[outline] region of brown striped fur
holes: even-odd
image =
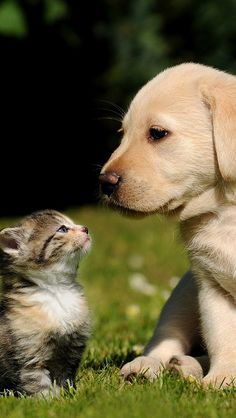
[[[79,365],[89,333],[90,325],[88,307],[81,286],[75,282],[80,257],[88,251],[90,246],[90,237],[86,228],[75,224],[67,217],[53,210],[46,210],[34,213],[26,217],[18,224],[12,228],[5,228],[0,233],[0,269],[3,285],[3,291],[0,309],[0,391],[11,390],[17,393],[35,394],[39,395],[58,394],[61,386],[66,387],[68,381],[74,385],[76,369]]]

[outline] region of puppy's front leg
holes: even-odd
[[[169,299],[163,309],[155,330],[153,337],[145,349],[144,356],[138,357],[132,361],[124,365],[121,371],[121,376],[127,378],[132,375],[142,374],[151,380],[155,379],[161,370],[166,367],[173,356],[182,356],[189,353],[194,344],[200,339],[199,332],[199,317],[198,294],[198,288],[191,272],[187,272],[172,293]]]
[[[207,347],[210,359],[210,370],[203,380],[203,385],[208,385],[210,384],[218,388],[223,388],[232,385],[236,385],[236,360],[235,356],[236,338],[236,304],[232,297],[228,294],[215,283],[204,279],[200,284],[199,295],[199,300],[203,334]]]

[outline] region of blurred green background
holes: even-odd
[[[120,112],[114,105],[126,110],[131,98],[141,86],[165,67],[186,61],[196,61],[235,73],[236,61],[236,0],[202,0],[100,0],[92,2],[82,2],[75,0],[1,0],[0,5],[0,45],[1,63],[0,67],[1,85],[1,156],[2,200],[0,210],[2,214],[17,214],[47,206],[63,209],[68,207],[97,202],[98,198],[97,176],[100,168],[120,140],[117,130],[120,124]],[[9,180],[9,172],[15,174],[15,181]]]

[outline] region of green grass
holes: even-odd
[[[119,368],[128,360],[134,357],[151,336],[158,316],[173,284],[172,278],[181,276],[187,268],[188,264],[182,245],[178,237],[178,231],[175,223],[155,217],[138,220],[129,220],[109,210],[90,207],[67,212],[78,223],[88,225],[93,238],[93,247],[91,253],[82,261],[78,279],[83,284],[89,303],[93,320],[93,332],[77,377],[77,390],[71,389],[68,394],[62,395],[60,399],[40,400],[29,398],[0,397],[0,416],[6,418],[45,418],[71,418],[75,417],[92,418],[150,418],[188,417],[195,418],[236,417],[236,405],[235,392],[229,389],[224,391],[204,390],[196,385],[165,373],[155,382],[150,383],[138,377],[133,383],[123,382],[119,377]],[[149,296],[130,288],[130,277],[136,273],[142,273],[150,283],[156,286],[156,294]],[[0,219],[0,226],[10,225],[15,220],[7,219]]]

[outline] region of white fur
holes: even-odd
[[[81,315],[84,315],[81,306],[82,297],[77,287],[73,286],[67,286],[63,285],[53,286],[48,285],[40,289],[29,297],[29,303],[36,304],[40,305],[42,310],[46,312],[49,317],[55,319],[66,332],[75,322],[81,319]]]
[[[81,287],[75,282],[77,263],[76,258],[71,260],[71,263],[58,263],[51,268],[44,269],[36,272],[29,272],[30,279],[37,284],[37,290],[33,289],[30,295],[30,289],[27,289],[27,303],[37,306],[48,316],[48,321],[60,328],[60,332],[67,332],[85,320],[88,311]]]

